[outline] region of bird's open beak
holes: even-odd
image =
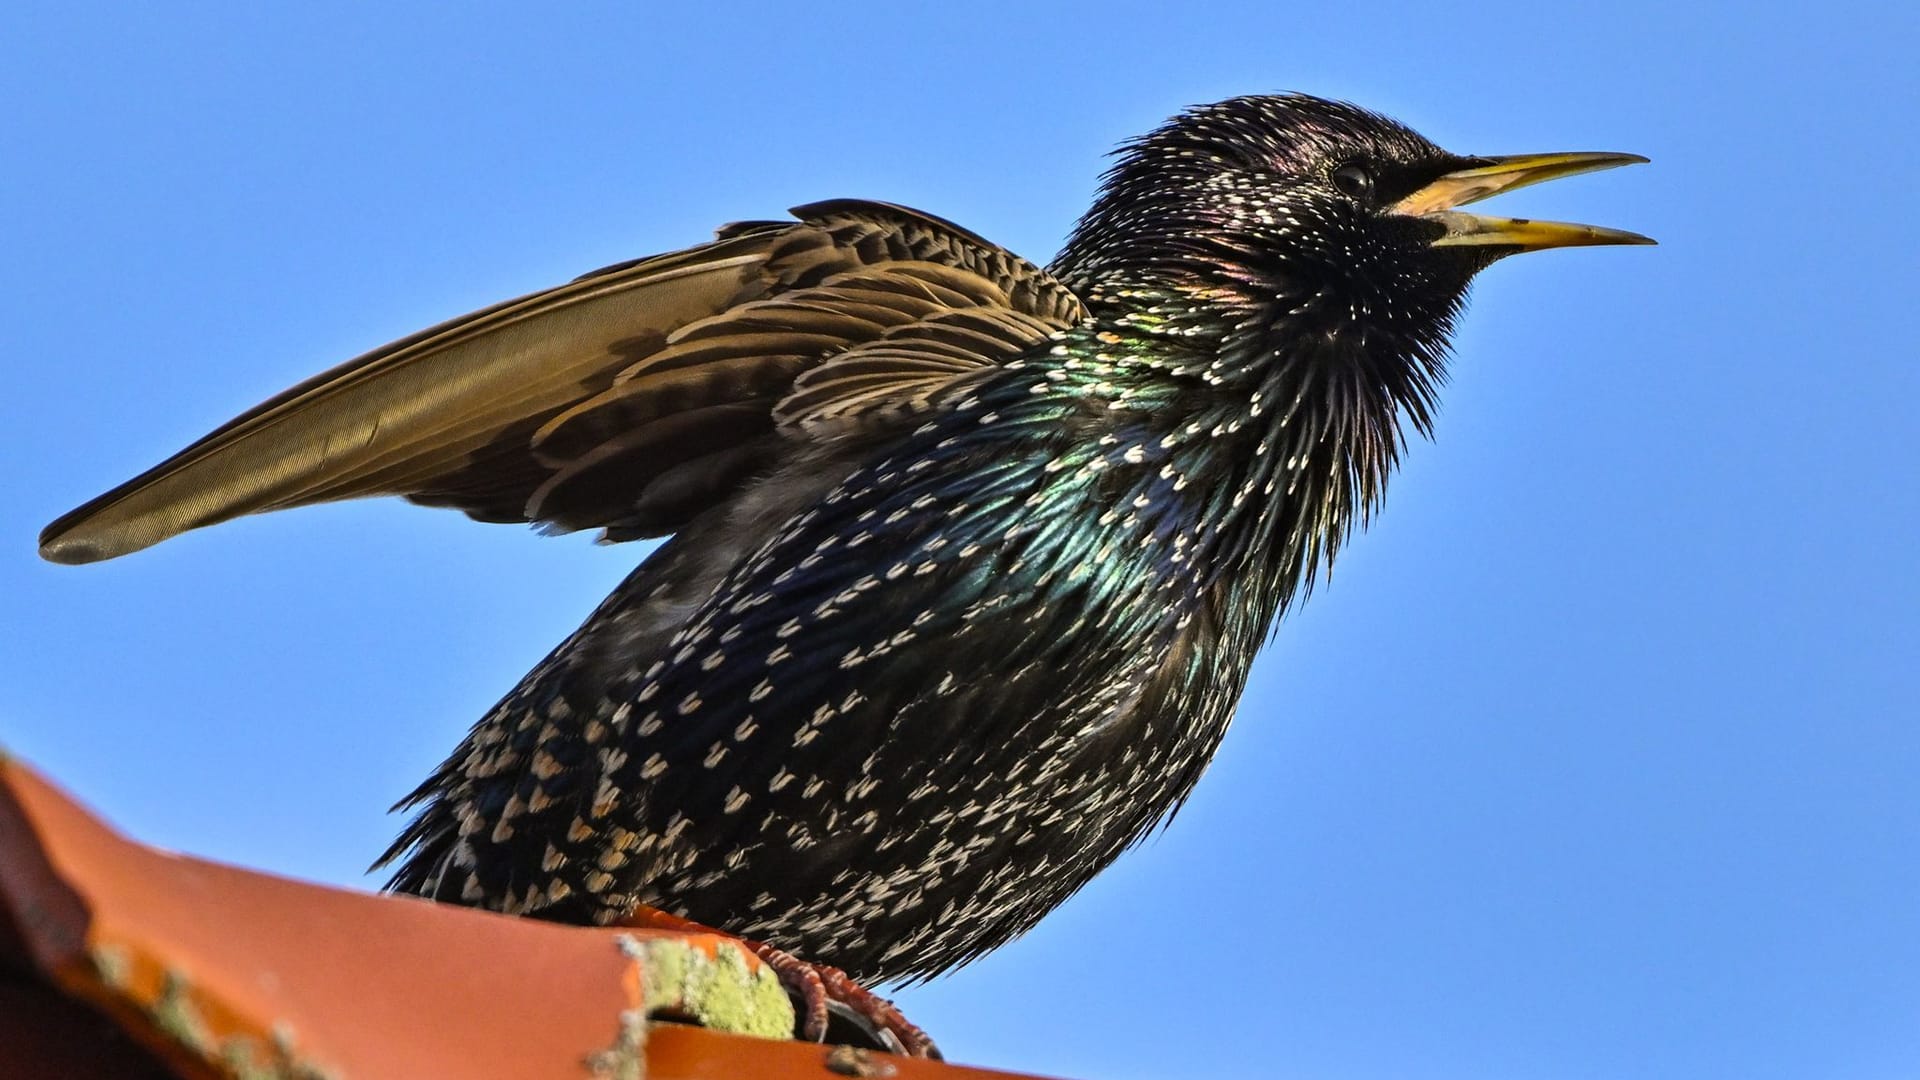
[[[1456,208],[1507,191],[1557,178],[1648,161],[1645,157],[1630,154],[1581,152],[1480,158],[1481,164],[1444,175],[1394,205],[1394,212],[1420,217],[1441,224],[1446,231],[1432,246],[1498,246],[1526,252],[1558,247],[1657,243],[1650,238],[1633,232],[1580,224],[1493,217],[1459,212]]]

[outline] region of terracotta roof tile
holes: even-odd
[[[861,1076],[1007,1078],[1004,1074],[777,1039],[793,1029],[792,1008],[773,974],[734,940],[720,935],[567,927],[396,897],[312,885],[148,847],[120,836],[18,761],[0,758],[0,1075],[319,1077],[806,1077]],[[704,1028],[651,1021],[663,1016],[689,1020]]]

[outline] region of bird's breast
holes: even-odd
[[[1219,668],[1215,581],[1194,558],[1199,489],[1169,464],[1172,446],[1124,424],[1071,442],[987,400],[972,402],[859,467],[739,562],[664,647],[611,686],[604,767],[589,812],[632,838],[623,868],[600,881],[605,892],[670,906],[872,971],[891,956],[928,956],[937,970],[995,942],[988,939],[1036,919],[1164,815],[1197,777],[1229,715],[1241,678]],[[906,929],[873,955],[882,922]],[[928,920],[925,906],[957,905],[948,919]],[[954,934],[941,948],[925,948],[934,931]],[[589,849],[605,830],[590,820]],[[977,929],[938,931],[956,919]]]

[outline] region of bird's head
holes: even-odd
[[[1093,209],[1081,222],[1054,269],[1084,292],[1096,286],[1170,286],[1196,292],[1229,321],[1263,323],[1295,340],[1338,335],[1363,345],[1383,337],[1436,357],[1472,276],[1494,261],[1510,254],[1562,246],[1652,243],[1635,234],[1590,226],[1478,216],[1457,208],[1496,193],[1558,177],[1645,160],[1633,155],[1589,152],[1472,158],[1447,152],[1398,122],[1358,107],[1304,95],[1245,96],[1189,110],[1122,148]]]

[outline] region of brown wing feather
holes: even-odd
[[[783,431],[817,439],[877,426],[898,424],[931,406],[942,391],[958,384],[969,374],[1009,359],[1045,341],[1059,327],[1007,307],[980,307],[945,311],[850,349],[798,375],[792,391],[775,409],[775,419]]]
[[[42,535],[42,555],[59,562],[87,562],[127,553],[186,530],[254,512],[367,495],[399,494],[424,504],[459,508],[484,521],[536,521],[557,529],[603,527],[614,540],[670,532],[776,460],[794,440],[828,437],[886,415],[889,400],[910,411],[945,380],[994,364],[1081,316],[1078,299],[1032,264],[931,215],[885,204],[838,201],[796,208],[797,223],[752,222],[727,227],[707,246],[608,267],[551,290],[504,303],[411,336],[301,384],[228,423],[154,469],[53,522]]]
[[[408,337],[302,383],[231,421],[157,467],[55,521],[41,536],[42,555],[60,562],[89,562],[134,551],[186,530],[248,513],[365,494],[407,493],[390,481],[394,472],[429,477],[453,471],[519,420],[565,406],[608,377],[607,365],[624,363],[610,343],[661,338],[678,326],[766,292],[766,265],[778,237],[751,235],[596,273],[550,290],[503,303]],[[487,492],[476,508],[499,514],[495,492]]]

